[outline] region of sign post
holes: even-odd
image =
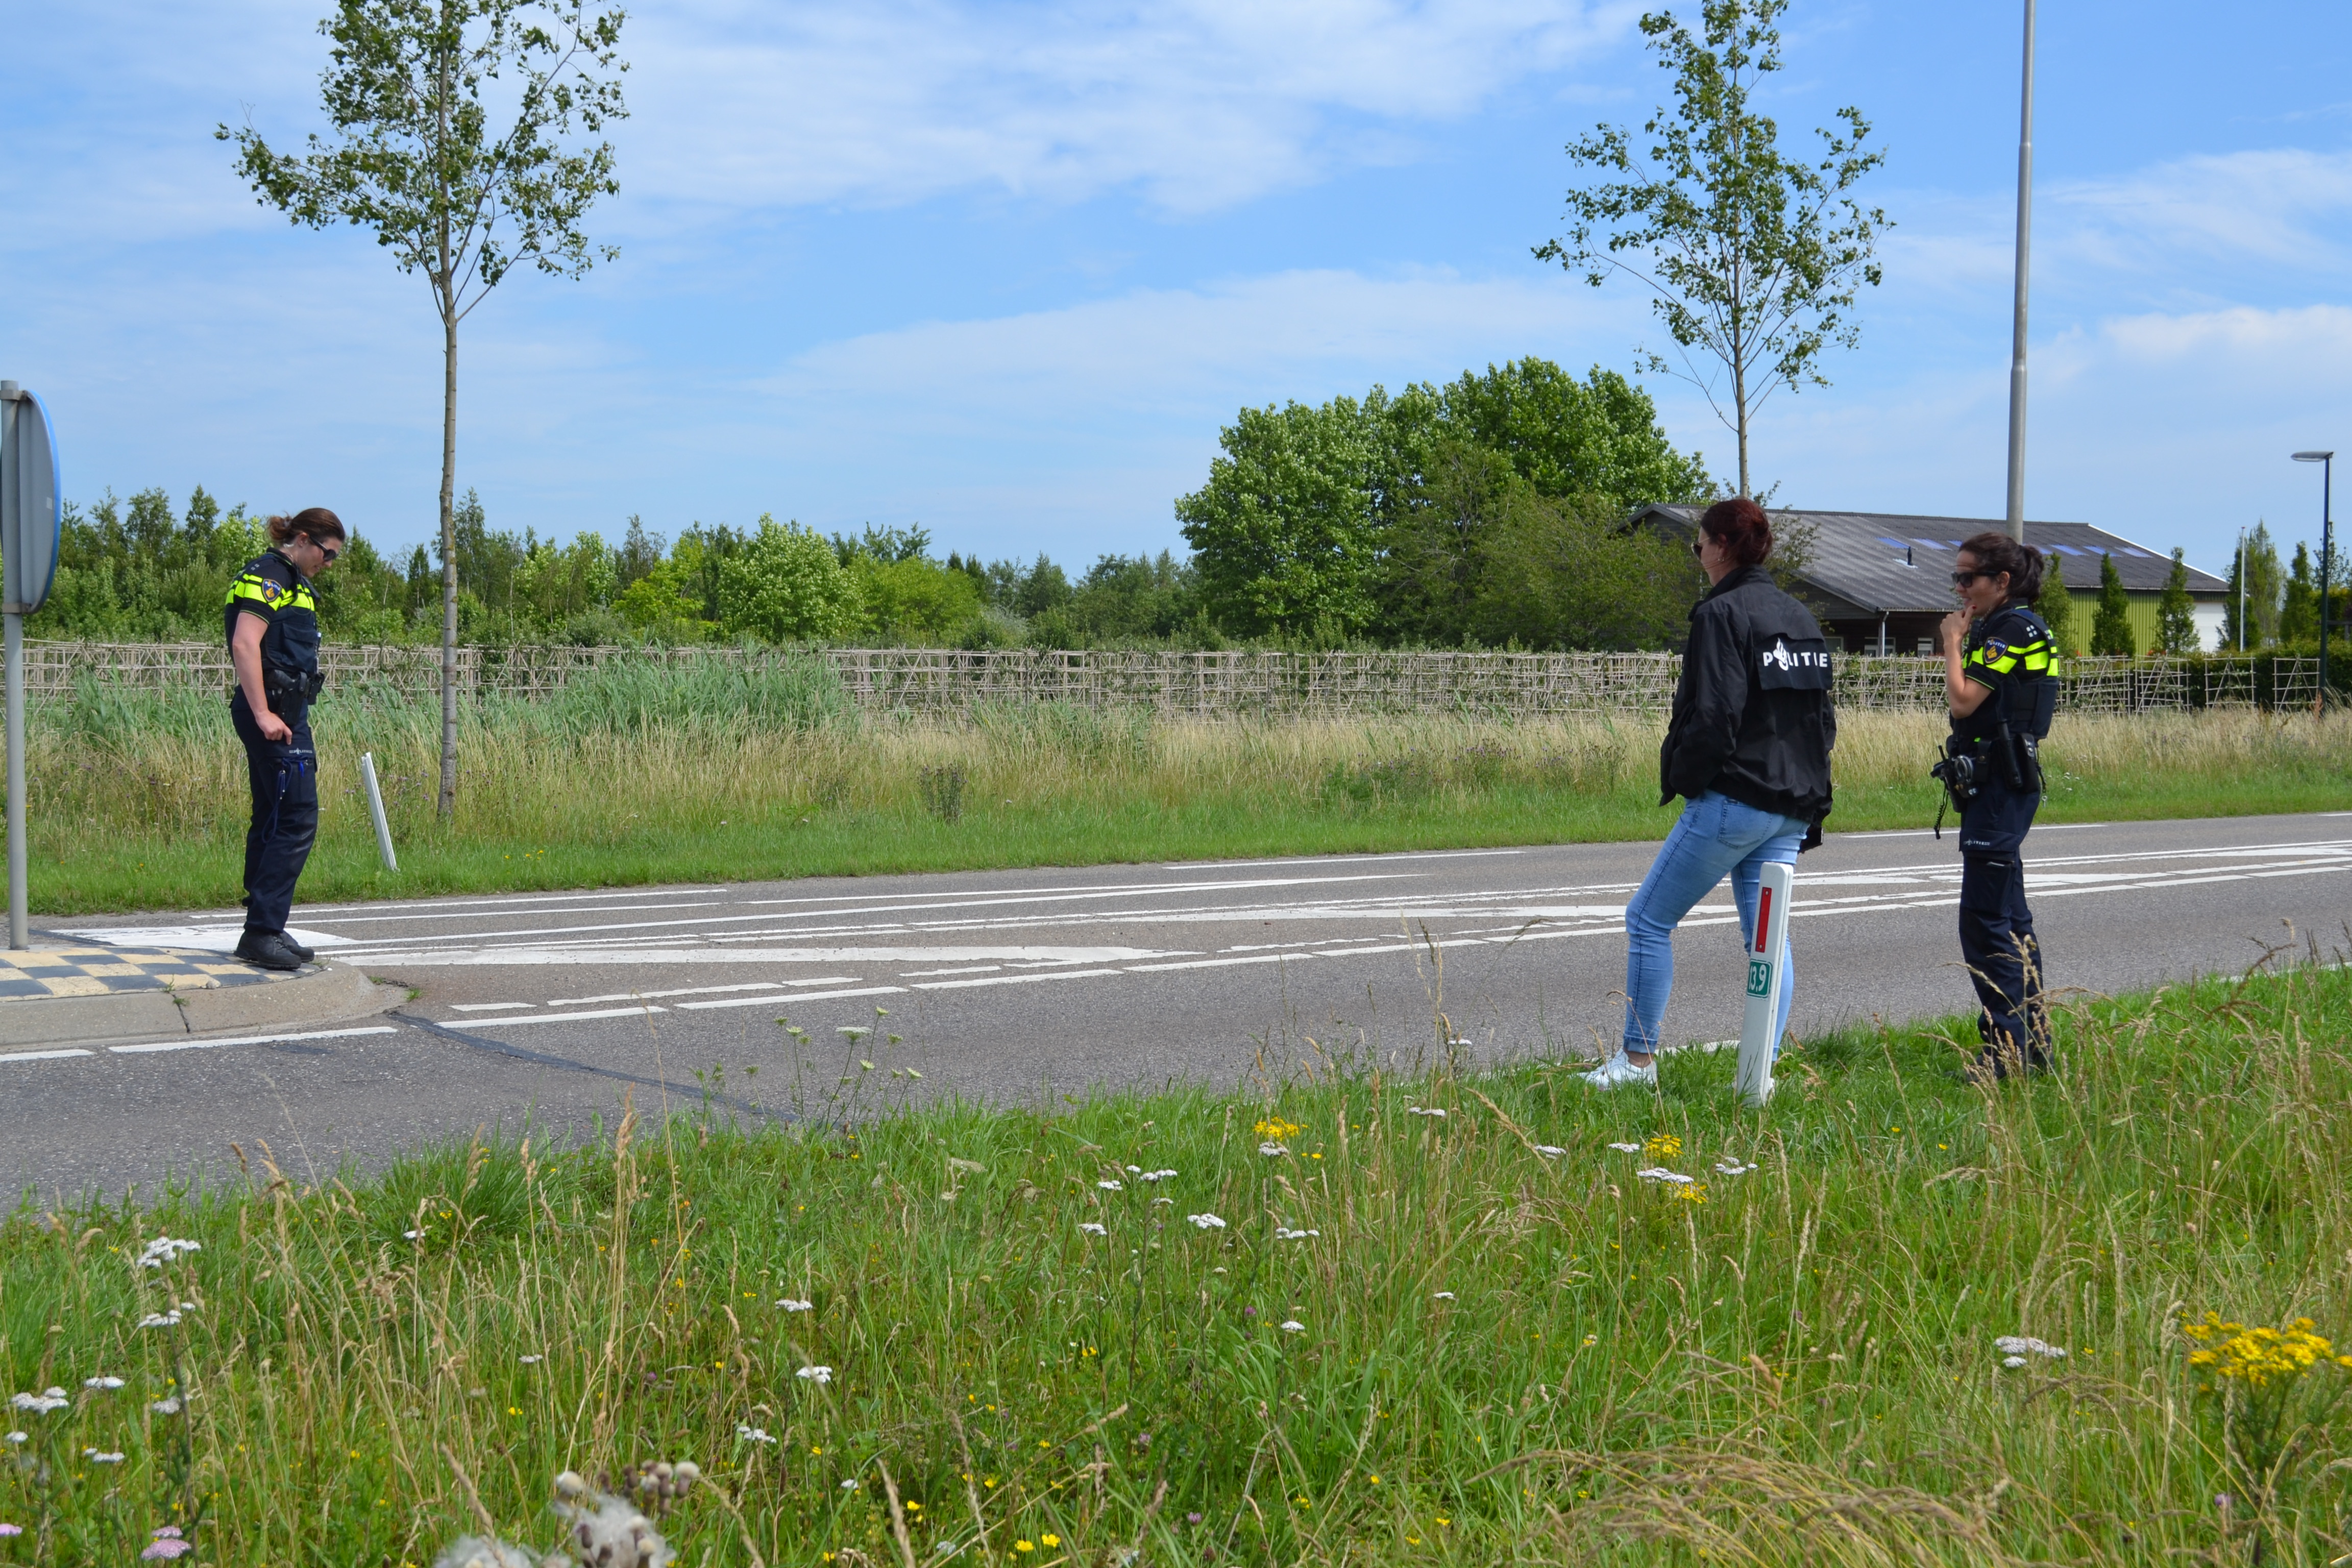
[[[13,381],[0,381],[0,616],[5,616],[6,806],[9,948],[19,951],[28,946],[22,618],[42,606],[53,584],[61,534],[61,503],[54,433],[41,401]]]
[[[1793,888],[1793,867],[1775,862],[1762,866],[1754,939],[1748,947],[1746,1007],[1738,1060],[1735,1088],[1748,1107],[1760,1109],[1769,1099],[1773,1087],[1772,1066],[1778,1041],[1780,1000],[1785,988],[1787,962],[1786,928]]]

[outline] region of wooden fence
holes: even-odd
[[[1056,701],[1094,709],[1136,706],[1191,718],[1329,716],[1446,710],[1513,716],[1656,714],[1668,709],[1680,665],[1678,655],[1417,651],[1322,653],[834,648],[821,651],[856,705],[873,713],[956,714],[987,703]],[[2245,659],[2081,658],[2064,662],[2063,710],[2124,713],[2224,706],[2308,707],[2317,693],[2316,659],[2281,657]],[[117,688],[227,691],[233,675],[221,644],[26,643],[26,689],[36,697],[69,701],[85,682]],[[466,697],[542,698],[611,662],[749,668],[805,655],[742,647],[468,647],[458,648],[458,688]],[[1837,703],[1846,709],[1938,710],[1944,706],[1942,662],[1927,657],[1840,656],[1836,667]],[[321,657],[331,694],[420,697],[438,691],[441,656],[437,647],[328,645]]]

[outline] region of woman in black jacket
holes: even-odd
[[[1773,548],[1769,521],[1756,502],[1740,497],[1711,507],[1702,517],[1693,548],[1712,585],[1691,614],[1691,632],[1661,759],[1663,804],[1679,794],[1688,802],[1625,914],[1629,942],[1626,1015],[1620,1049],[1587,1078],[1594,1088],[1657,1084],[1655,1055],[1673,977],[1672,933],[1685,914],[1729,876],[1745,935],[1752,942],[1761,866],[1792,862],[1831,809],[1830,754],[1835,736],[1829,648],[1812,615],[1773,584],[1762,565]],[[1775,1038],[1785,1028],[1794,986],[1784,946],[1782,990]]]

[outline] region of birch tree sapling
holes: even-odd
[[[1856,107],[1837,110],[1842,131],[1819,130],[1824,144],[1818,164],[1787,159],[1778,148],[1776,122],[1752,102],[1763,78],[1781,68],[1777,22],[1788,0],[1704,0],[1700,37],[1663,11],[1645,15],[1639,25],[1675,79],[1675,107],[1658,110],[1643,128],[1646,153],[1625,128],[1603,124],[1566,149],[1573,163],[1600,172],[1598,182],[1568,194],[1570,232],[1535,250],[1597,287],[1621,271],[1652,291],[1654,307],[1679,350],[1680,367],[1655,353],[1644,355],[1648,368],[1694,382],[1738,441],[1738,493],[1752,495],[1749,443],[1752,416],[1776,389],[1828,384],[1818,363],[1826,344],[1856,345],[1859,328],[1850,317],[1859,284],[1880,282],[1874,241],[1892,224],[1881,208],[1863,208],[1847,194],[1886,156],[1865,146],[1872,128]],[[1714,360],[1721,368],[1698,369],[1694,354]]]
[[[454,811],[457,778],[457,573],[454,515],[458,326],[515,266],[527,261],[549,275],[577,279],[617,249],[591,244],[581,225],[596,198],[617,193],[612,145],[594,139],[607,122],[625,117],[616,47],[625,14],[617,8],[592,16],[582,0],[344,0],[319,27],[332,42],[320,91],[331,135],[310,135],[305,152],[278,153],[252,125],[215,132],[237,146],[236,167],[263,205],[280,208],[294,223],[320,228],[342,221],[372,229],[403,272],[425,276],[443,330],[445,370],[438,512],[443,562],[442,755],[438,808],[445,819]]]

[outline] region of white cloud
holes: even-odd
[[[2296,148],[2276,148],[2174,160],[2109,180],[2061,182],[2049,188],[2048,200],[2064,217],[2071,245],[2083,259],[2132,273],[2176,272],[2185,248],[2201,259],[2257,260],[2303,268],[2340,268],[2344,246],[2322,226],[2352,209],[2352,153],[2323,153]]]

